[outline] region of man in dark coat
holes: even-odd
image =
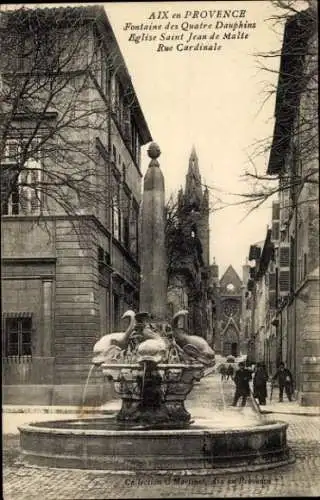
[[[230,377],[232,379],[234,374],[234,370],[231,364],[230,363],[227,369],[227,379],[228,381]]]
[[[224,364],[222,364],[220,368],[221,379],[222,381],[226,378],[226,374],[227,370]]]
[[[272,379],[273,381],[277,379],[278,377],[279,387],[279,402],[283,402],[283,391],[285,390],[287,397],[290,402],[292,401],[293,385],[293,378],[291,373],[289,369],[285,367],[285,363],[281,362],[277,371],[275,375],[274,375]]]
[[[233,406],[237,406],[238,399],[239,400],[241,396],[242,398],[241,406],[245,406],[247,398],[250,394],[250,389],[249,382],[251,379],[251,372],[245,368],[244,362],[239,362],[239,368],[236,372],[234,377],[234,381],[236,386],[235,394],[234,395]]]
[[[258,399],[260,405],[264,405],[266,404],[267,392],[267,387],[268,375],[265,367],[262,363],[258,363],[257,366],[254,376],[253,383],[253,393],[254,397]]]

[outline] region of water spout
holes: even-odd
[[[95,366],[95,364],[92,364],[89,370],[85,385],[84,386],[83,392],[82,394],[82,398],[81,411],[83,411],[84,407],[84,405],[86,397],[87,390],[90,378],[93,370]]]

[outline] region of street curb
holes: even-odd
[[[286,411],[270,410],[261,410],[261,414],[277,414],[286,415],[305,416],[316,417],[320,417],[320,413],[306,412],[305,411],[303,412]]]

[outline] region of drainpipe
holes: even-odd
[[[297,308],[296,285],[296,267],[297,245],[298,221],[298,207],[297,202],[295,207],[294,238],[294,272],[295,276],[294,280],[293,299],[293,311],[294,319],[293,317],[294,323],[293,327],[294,345],[294,373],[295,389],[296,393],[298,389],[298,381],[300,387],[300,376],[298,376],[297,367],[298,366],[297,359]]]
[[[256,283],[254,280],[254,284],[252,296],[252,306],[251,329],[251,339],[252,343],[251,345],[250,354],[252,357],[251,361],[254,362],[255,360],[255,327],[256,307]]]
[[[293,301],[293,313],[294,317],[293,319],[294,323],[293,327],[294,355],[294,371],[295,393],[297,393],[298,385],[298,380],[300,388],[300,375],[298,378],[298,374],[297,367],[298,366],[297,359],[297,299],[296,295],[297,275],[297,269],[296,265],[297,261],[297,246],[298,224],[298,216],[297,189],[295,185],[298,175],[297,169],[297,165],[295,162],[294,177],[294,207],[294,243],[293,247],[294,253],[293,257],[294,259],[294,278]],[[299,156],[300,156],[300,137],[301,139],[300,130],[300,106],[298,106],[297,111],[297,144]]]
[[[278,368],[279,364],[279,362],[284,361],[282,358],[282,345],[283,327],[283,312],[284,310],[282,308],[280,315],[280,321],[278,325],[277,326],[277,337],[279,333],[280,340],[279,344],[280,348],[279,350],[280,352],[280,356],[277,356],[277,364],[276,369]]]
[[[111,224],[109,240],[110,260],[110,265],[112,272],[109,273],[109,333],[113,332],[112,331],[113,325],[113,291],[112,293],[113,285],[113,235],[112,224],[113,212],[111,215]],[[111,82],[111,76],[109,71],[108,74],[108,107],[109,105],[108,114],[108,153],[109,163],[108,167],[109,171],[109,190],[111,183],[111,161],[112,155],[111,132],[111,124],[112,102],[112,98],[111,93],[112,89]],[[111,207],[110,205],[109,209],[110,211]]]

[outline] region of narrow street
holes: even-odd
[[[110,475],[103,471],[86,471],[27,467],[19,465],[18,433],[16,426],[24,422],[57,418],[55,414],[11,413],[4,413],[3,418],[4,437],[3,441],[4,453],[3,466],[4,496],[5,500],[17,499],[22,500],[37,498],[45,500],[133,498],[200,497],[234,497],[257,496],[262,497],[277,496],[316,496],[320,490],[319,470],[320,466],[320,418],[313,415],[299,415],[291,413],[267,414],[266,419],[289,422],[288,436],[289,444],[296,456],[296,462],[283,468],[263,471],[258,473],[219,475],[204,477],[167,477],[135,475],[137,476]],[[231,403],[234,386],[233,381],[224,381],[222,394],[219,376],[212,374],[203,379],[194,389],[187,401],[187,408],[197,414],[200,408],[204,415]],[[277,409],[281,403],[274,402],[273,408]],[[65,413],[59,418],[70,418]]]

